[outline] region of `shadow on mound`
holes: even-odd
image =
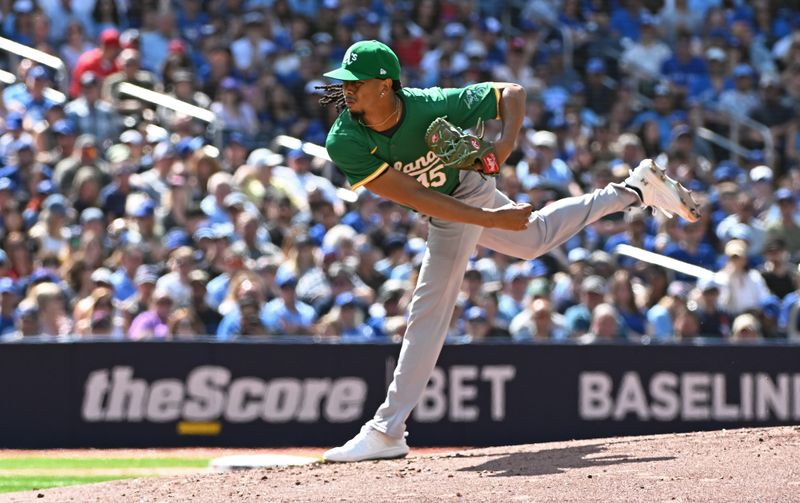
[[[494,455],[498,456],[478,465],[462,468],[458,471],[490,472],[489,476],[535,476],[561,473],[573,468],[601,467],[625,464],[664,461],[675,459],[674,457],[634,457],[623,454],[619,454],[587,458],[587,456],[604,452],[606,447],[600,444],[543,450],[535,452],[524,452]],[[457,454],[456,457],[469,457],[471,456]]]

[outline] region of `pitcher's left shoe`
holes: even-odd
[[[342,446],[330,449],[323,454],[323,460],[330,462],[351,462],[381,459],[391,459],[405,457],[409,452],[409,448],[404,437],[399,439],[391,437],[365,424],[357,435]]]
[[[678,182],[667,176],[664,169],[656,164],[652,159],[645,159],[632,171],[624,184],[637,189],[641,195],[643,204],[657,209],[670,218],[674,215],[678,215],[690,222],[696,222],[700,217],[699,206],[689,191]]]

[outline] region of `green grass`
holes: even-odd
[[[208,466],[209,458],[50,458],[30,457],[0,458],[0,470],[27,469],[113,469],[136,468],[158,468],[191,467],[203,468]]]
[[[87,484],[134,477],[115,476],[29,476],[0,476],[0,493],[32,490],[81,484]]]
[[[108,469],[151,469],[156,470],[160,468],[196,468],[201,469],[208,466],[209,458],[59,458],[30,456],[26,457],[0,458],[0,469],[7,473],[0,476],[0,493],[13,492],[81,484],[88,484],[106,481],[138,477],[140,475],[80,475],[81,470]],[[24,474],[16,475],[7,472],[17,470],[38,470],[44,470],[41,474]],[[45,470],[75,470],[75,474],[48,475]]]

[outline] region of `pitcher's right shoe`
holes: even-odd
[[[343,445],[326,451],[323,455],[323,459],[328,462],[352,462],[381,459],[391,459],[405,457],[409,452],[409,448],[404,437],[399,439],[394,438],[376,430],[367,424],[362,427],[360,433]]]
[[[663,212],[668,218],[676,214],[690,222],[695,222],[700,218],[699,205],[693,198],[690,192],[678,182],[667,176],[664,169],[659,166],[651,159],[645,159],[632,171],[624,183],[629,186],[637,189],[641,195],[643,204],[657,209]]]

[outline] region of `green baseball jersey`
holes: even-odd
[[[391,136],[374,131],[353,118],[348,110],[343,111],[332,126],[326,141],[326,147],[332,160],[345,175],[354,189],[364,185],[377,177],[390,167],[414,177],[426,187],[449,195],[458,184],[459,174],[458,169],[445,167],[439,158],[429,150],[424,137],[428,127],[436,117],[445,117],[452,123],[464,129],[475,127],[479,119],[485,120],[499,118],[500,89],[492,83],[482,83],[456,89],[445,89],[439,88],[417,89],[402,88],[398,93],[403,101],[404,109],[402,121]]]

